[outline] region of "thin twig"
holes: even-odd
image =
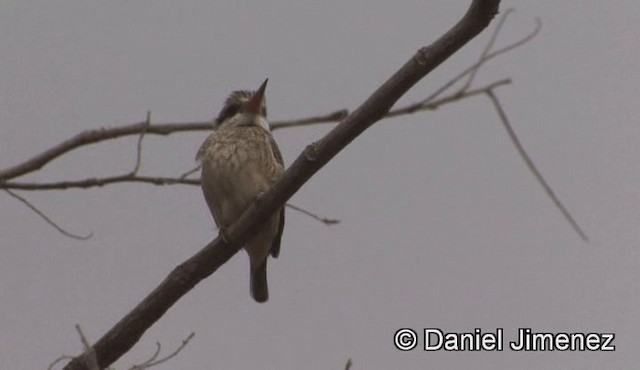
[[[469,90],[451,95],[446,96],[437,100],[429,101],[423,101],[413,104],[408,105],[403,107],[391,110],[383,119],[391,118],[402,115],[410,114],[424,110],[434,110],[444,105],[455,102],[465,98],[469,98],[475,96],[486,93],[489,90],[511,83],[511,79],[503,79],[480,88]]]
[[[189,185],[200,185],[200,179],[184,179],[167,177],[132,176],[128,174],[125,175],[101,178],[91,178],[75,181],[67,181],[47,183],[31,183],[9,182],[1,185],[3,189],[14,189],[34,191],[47,190],[65,190],[75,188],[81,188],[102,187],[110,184],[130,182],[133,183],[146,183],[161,186],[178,184]]]
[[[351,358],[349,358],[345,366],[345,370],[350,370],[352,366],[352,362]]]
[[[95,352],[84,335],[81,328],[79,324],[76,324],[75,326],[78,332],[82,342],[85,350],[83,358],[89,370],[100,370]]]
[[[191,175],[197,172],[201,169],[201,165],[199,165],[194,168],[180,175],[178,179],[183,180],[187,178]]]
[[[53,368],[56,364],[65,360],[71,360],[75,357],[67,355],[62,355],[64,356],[61,356],[52,362],[47,369],[48,370],[53,370]]]
[[[481,62],[477,62],[461,72],[438,89],[421,102],[422,103],[430,102],[459,81],[478,67],[478,64],[484,64],[489,60],[525,44],[534,38],[539,32],[541,28],[541,21],[539,18],[535,18],[536,24],[536,28],[530,33],[521,39],[515,42],[488,54],[485,57]]]
[[[159,356],[161,349],[161,344],[160,342],[156,342],[156,349],[153,355],[146,361],[144,363],[132,366],[129,370],[141,370],[146,368],[150,366],[148,365],[157,359],[156,358]]]
[[[296,206],[290,203],[286,203],[286,207],[290,208],[294,210],[302,213],[306,215],[327,225],[332,225],[337,224],[341,222],[339,219],[330,219],[322,217],[319,216],[313,213],[302,208]]]
[[[503,26],[510,13],[514,12],[513,8],[508,8],[503,14],[498,21],[496,26],[493,31],[490,38],[485,47],[473,69],[470,71],[468,79],[460,90],[461,91],[466,91],[471,85],[476,75],[480,68],[486,61],[486,57],[492,49]]]
[[[560,211],[564,217],[570,224],[579,236],[586,242],[589,240],[587,236],[583,231],[565,206],[561,202],[535,165],[525,150],[510,123],[497,97],[492,90],[488,90],[487,95],[492,102],[499,116],[502,123],[517,151],[526,164],[531,173],[533,174],[546,193]]]
[[[158,349],[152,358],[141,365],[137,365],[133,366],[130,370],[141,370],[149,368],[163,363],[171,359],[179,354],[187,345],[191,339],[196,335],[193,331],[188,337],[184,339],[179,347],[173,352],[167,356],[158,360],[155,360],[160,350],[160,345],[161,344],[157,343],[157,347]]]
[[[349,113],[347,109],[342,109],[326,115],[287,121],[275,122],[270,124],[271,132],[279,129],[303,126],[320,123],[339,122],[345,118]]]
[[[542,25],[541,18],[537,17],[533,20],[537,23],[533,31],[523,38],[515,42],[488,54],[484,60],[486,61],[502,54],[510,51],[516,48],[525,44],[534,38],[540,32]]]
[[[131,176],[135,176],[138,172],[140,168],[141,164],[142,148],[142,142],[145,135],[147,131],[151,124],[151,111],[147,111],[146,121],[146,125],[141,131],[138,138],[137,145],[136,159],[134,168],[130,174]]]
[[[85,236],[77,235],[69,232],[64,229],[51,220],[51,219],[26,199],[14,192],[10,190],[5,188],[4,191],[8,193],[8,194],[21,202],[37,214],[48,223],[61,233],[69,237],[80,240],[86,240],[92,237],[93,234],[91,233]]]

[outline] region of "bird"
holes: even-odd
[[[250,205],[274,184],[284,174],[284,165],[281,153],[271,133],[266,117],[266,106],[265,93],[268,78],[255,92],[245,90],[235,91],[230,94],[214,123],[216,130],[207,137],[198,151],[196,158],[201,164],[201,186],[205,200],[217,226],[223,231],[234,223]],[[279,255],[285,217],[284,206],[263,225],[258,233],[242,247],[249,254],[250,268],[250,293],[253,299],[260,303],[266,302],[269,298],[267,279],[267,260],[270,255],[276,259]]]

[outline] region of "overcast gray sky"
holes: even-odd
[[[291,203],[343,222],[330,228],[298,213],[289,211],[280,258],[269,263],[270,301],[260,306],[249,297],[248,259],[242,252],[176,304],[116,366],[119,370],[147,359],[160,341],[169,352],[194,330],[197,334],[185,351],[163,368],[288,369],[341,369],[350,356],[356,369],[498,369],[632,369],[640,362],[639,334],[640,228],[639,166],[640,6],[637,1],[503,1],[502,8],[516,7],[497,43],[499,47],[533,30],[536,16],[542,18],[543,30],[533,42],[489,64],[477,77],[478,85],[510,76],[514,83],[497,91],[521,140],[547,179],[592,240],[587,244],[580,241],[518,158],[487,98],[477,97],[437,110],[378,123],[343,151],[294,196]],[[272,120],[304,117],[357,106],[421,46],[434,40],[463,15],[470,1],[357,1],[293,2],[281,1],[4,1],[0,7],[0,168],[11,166],[84,130],[138,122],[151,110],[153,122],[184,122],[211,119],[232,89],[257,87],[267,76],[269,113]],[[127,183],[100,189],[21,193],[64,227],[79,234],[93,232],[93,238],[83,242],[66,238],[6,193],[0,193],[0,369],[42,369],[62,354],[78,354],[82,346],[73,326],[79,322],[92,342],[98,339],[162,280],[178,264],[195,253],[217,234],[199,187],[156,187]],[[514,340],[518,327],[551,332],[615,332],[616,352],[401,352],[393,347],[393,333],[401,327],[463,331],[504,329],[506,340]],[[52,181],[124,173],[133,167],[136,138],[81,149],[22,180]],[[207,132],[145,138],[142,173],[172,176],[193,167],[195,154]],[[488,40],[486,31],[414,88],[400,103],[421,99],[471,63]],[[276,131],[287,164],[308,144],[322,137],[332,125]]]

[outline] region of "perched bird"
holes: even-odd
[[[199,150],[197,156],[202,165],[201,187],[207,204],[217,226],[223,230],[233,224],[258,196],[270,188],[284,173],[284,165],[280,151],[271,134],[266,118],[265,90],[268,79],[266,80],[254,94],[248,91],[235,91],[227,99],[215,122],[217,129],[205,141]],[[268,301],[267,268],[267,256],[278,257],[285,218],[283,206],[262,228],[260,232],[243,246],[249,255],[251,272],[250,283],[251,296],[258,302]]]

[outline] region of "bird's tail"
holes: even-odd
[[[262,303],[268,300],[267,268],[267,259],[265,258],[262,264],[261,264],[256,268],[251,267],[250,285],[250,289],[251,295],[256,302]]]

